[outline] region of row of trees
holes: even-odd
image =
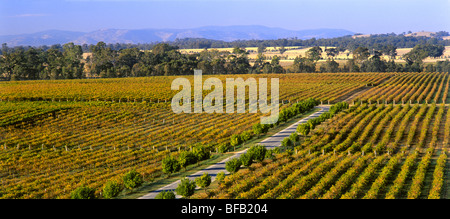
[[[236,46],[232,52],[206,49],[200,53],[192,54],[182,54],[178,51],[178,47],[167,44],[156,44],[151,51],[142,51],[137,48],[128,48],[120,50],[111,49],[104,42],[100,42],[89,47],[92,54],[83,59],[83,51],[81,46],[70,43],[65,44],[61,47],[56,45],[46,50],[31,47],[26,50],[22,47],[8,48],[6,44],[2,45],[2,55],[0,59],[0,76],[7,80],[65,79],[93,77],[111,78],[122,77],[136,77],[166,75],[183,75],[192,74],[194,69],[200,69],[207,74],[234,74],[257,73],[314,72],[396,72],[449,71],[449,61],[425,65],[422,60],[428,57],[441,57],[445,47],[437,44],[418,44],[408,53],[404,57],[406,64],[399,64],[392,61],[397,55],[395,46],[389,45],[382,47],[380,51],[366,47],[358,47],[353,50],[353,59],[349,59],[344,66],[340,66],[333,58],[343,51],[342,47],[322,49],[318,46],[313,47],[306,52],[305,57],[299,56],[295,58],[293,65],[288,68],[283,68],[280,64],[280,57],[274,55],[269,63],[260,49],[253,66],[250,63],[247,50]],[[317,67],[318,63],[325,51],[328,60]],[[382,54],[390,57],[388,61],[381,58]]]
[[[248,57],[248,52],[244,49],[236,47],[232,52],[213,50],[205,50],[198,54],[181,54],[176,47],[165,44],[159,44],[153,47],[151,52],[145,52],[135,48],[130,48],[119,50],[113,50],[102,41],[95,45],[90,47],[92,54],[83,59],[83,54],[81,46],[71,43],[65,44],[61,47],[55,46],[47,50],[38,49],[31,47],[27,49],[20,47],[12,49],[3,44],[0,62],[0,72],[4,79],[9,80],[63,79],[94,77],[110,78],[123,77],[136,77],[166,75],[183,75],[192,74],[194,69],[201,69],[208,74],[234,74],[257,73],[279,73],[284,71],[279,62],[279,58],[275,56],[271,63],[264,62],[265,58],[262,54],[257,61],[256,66],[251,67]]]
[[[6,44],[2,44],[2,55],[0,58],[0,74],[7,80],[20,80],[27,79],[31,80],[40,79],[66,79],[81,78],[83,77],[84,63],[82,63],[82,57],[83,53],[81,47],[72,43],[68,43],[59,48],[51,48],[45,51],[31,47],[26,50],[22,47],[19,47],[14,49],[8,48]]]
[[[305,57],[298,56],[294,59],[294,64],[287,70],[291,72],[316,72],[317,68],[318,60],[320,60],[324,51],[327,55],[327,61],[320,65],[319,70],[321,72],[420,72],[424,71],[433,72],[435,71],[448,72],[449,61],[441,61],[434,64],[426,64],[422,61],[429,56],[434,58],[442,56],[445,49],[445,47],[441,45],[425,44],[418,44],[411,51],[403,56],[406,64],[395,63],[394,60],[397,55],[396,47],[392,46],[389,46],[380,51],[363,47],[356,48],[353,52],[353,59],[349,59],[342,67],[333,58],[339,53],[339,49],[332,48],[326,49],[323,51],[321,47],[316,46],[307,51]],[[381,58],[382,55],[387,55],[390,59],[388,60]]]
[[[301,47],[325,46],[342,48],[344,50],[352,51],[359,47],[365,47],[381,51],[387,49],[392,46],[398,48],[411,48],[420,44],[432,44],[437,45],[450,46],[450,40],[442,40],[442,36],[449,36],[449,32],[441,31],[436,33],[434,37],[416,36],[406,36],[406,33],[398,34],[393,33],[387,34],[378,34],[365,37],[352,38],[352,36],[347,36],[323,39],[318,39],[314,38],[305,40],[294,38],[271,40],[240,40],[229,42],[199,38],[193,38],[177,39],[169,44],[184,49],[224,48],[245,47],[290,47],[292,46]],[[156,44],[139,44],[135,46],[141,49],[150,49]],[[126,44],[111,44],[110,47],[121,48],[129,47],[132,45]]]

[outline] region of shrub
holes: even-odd
[[[177,172],[181,167],[179,162],[178,161],[178,160],[171,156],[167,156],[169,157],[165,157],[162,161],[162,168],[163,172],[169,174]]]
[[[225,153],[230,149],[230,145],[227,141],[227,143],[223,143],[218,146],[218,149],[219,153]]]
[[[228,172],[233,173],[237,172],[240,168],[240,167],[242,164],[240,160],[241,159],[235,158],[232,159],[226,162],[225,167]]]
[[[179,154],[178,158],[178,162],[180,166],[181,167],[185,168],[190,164],[192,164],[196,162],[197,158],[193,152],[187,151],[183,151]],[[171,161],[169,162],[174,162],[172,161]],[[173,165],[172,163],[171,165]]]
[[[123,176],[123,183],[126,189],[131,189],[135,188],[139,186],[143,183],[143,180],[141,174],[134,170],[131,170]]]
[[[176,198],[174,192],[172,191],[163,191],[159,193],[155,196],[155,199],[174,199]]]
[[[267,150],[264,146],[260,145],[255,145],[257,146],[253,146],[246,152],[250,154],[253,159],[259,162],[263,161],[265,157]]]
[[[211,183],[211,176],[207,173],[205,172],[201,177],[197,177],[195,180],[196,185],[206,190],[206,189]]]
[[[292,144],[292,142],[290,138],[288,137],[284,138],[281,142],[281,146],[286,147],[293,145]]]
[[[311,128],[309,124],[307,123],[301,123],[303,124],[299,124],[296,131],[305,136],[309,134]]]
[[[245,142],[251,139],[252,137],[252,132],[250,131],[244,131],[240,136],[240,137],[243,142]]]
[[[71,192],[71,199],[95,199],[95,189],[85,186],[81,186]]]
[[[176,193],[184,197],[189,197],[193,195],[195,191],[196,184],[195,181],[192,181],[187,178],[183,178],[182,180],[181,178],[181,182],[176,189]]]
[[[231,137],[230,144],[231,142],[231,146],[236,146],[242,143],[242,141],[241,136],[237,134],[233,134]]]
[[[248,153],[245,153],[240,156],[240,160],[242,164],[243,165],[247,167],[249,167],[253,162],[253,157],[250,153],[246,152]]]
[[[222,183],[225,178],[225,174],[222,170],[222,172],[217,173],[215,180],[216,182],[217,180],[219,184]]]
[[[197,158],[197,162],[202,160],[209,159],[211,155],[210,151],[207,151],[206,148],[201,145],[199,145],[194,147],[192,152],[195,156]]]
[[[254,134],[259,136],[259,135],[263,133],[262,130],[263,132],[263,128],[261,124],[262,123],[258,123],[254,125],[253,124],[252,129]]]
[[[110,199],[115,197],[121,192],[122,188],[122,187],[119,182],[113,181],[108,181],[103,187],[103,197],[107,199]]]
[[[292,133],[289,137],[289,138],[292,142],[295,147],[296,143],[299,139],[299,137],[297,133],[296,132]]]

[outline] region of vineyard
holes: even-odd
[[[301,143],[295,151],[280,153],[269,159],[265,159],[226,177],[219,187],[208,193],[197,194],[197,198],[323,198],[328,199],[347,198],[448,198],[447,161],[450,132],[450,113],[448,104],[449,74],[440,73],[319,73],[315,74],[263,74],[223,75],[217,77],[224,82],[226,78],[280,78],[280,112],[287,112],[298,103],[311,98],[324,104],[334,104],[356,94],[349,108],[316,125],[308,135],[301,135]],[[162,76],[142,78],[0,82],[0,198],[70,198],[70,192],[83,185],[93,188],[99,197],[104,183],[117,179],[130,170],[135,170],[143,175],[144,181],[152,181],[166,174],[162,171],[161,162],[165,157],[175,157],[200,145],[213,153],[219,154],[218,149],[223,145],[229,145],[232,136],[251,131],[253,126],[260,121],[261,113],[185,114],[174,114],[170,107],[171,98],[178,92],[170,89],[170,84],[176,77]],[[183,76],[188,79],[193,83],[193,76]]]
[[[223,183],[207,197],[201,196],[203,198],[224,198],[297,199],[419,199],[431,199],[448,198],[447,164],[447,155],[449,147],[449,139],[450,116],[449,107],[445,105],[427,104],[396,104],[370,104],[358,103],[319,126],[308,136],[304,136],[304,140],[296,154],[280,154],[272,160],[268,159],[227,177]]]
[[[170,83],[176,77],[153,77],[147,78],[78,80],[0,82],[0,107],[0,198],[69,198],[71,191],[84,184],[96,189],[98,195],[103,185],[108,181],[120,178],[124,173],[133,169],[141,173],[145,181],[150,181],[164,174],[161,169],[161,160],[168,155],[174,156],[195,146],[200,145],[215,153],[221,144],[229,144],[231,136],[251,130],[253,125],[259,122],[261,113],[209,114],[174,114],[170,108],[170,99],[177,92],[170,90]],[[388,79],[392,75],[386,74],[293,74],[291,75],[276,75],[280,80],[280,110],[290,107],[294,103],[313,97],[323,101],[335,101],[340,97],[369,84],[374,85]],[[272,75],[231,75],[226,77],[261,78],[270,78]],[[220,76],[221,80],[225,81],[226,76]]]

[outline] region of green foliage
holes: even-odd
[[[314,46],[316,47],[313,47],[307,51],[305,55],[306,55],[307,58],[315,62],[317,62],[319,59],[320,61],[321,55],[323,51],[319,46]]]
[[[249,167],[253,162],[253,158],[252,154],[251,154],[247,152],[247,153],[242,154],[239,159],[240,159],[240,160],[242,164],[243,165],[247,167]]]
[[[131,170],[122,177],[123,181],[124,187],[128,189],[132,189],[137,187],[141,185],[143,183],[143,179],[140,173],[139,173],[135,170]]]
[[[206,172],[201,176],[196,178],[195,181],[196,185],[200,187],[201,188],[206,189],[211,183],[211,176],[207,173]]]
[[[219,153],[223,153],[227,152],[230,148],[230,146],[229,142],[225,142],[227,143],[221,143],[218,147],[218,149]]]
[[[305,136],[308,135],[311,129],[311,125],[310,127],[309,123],[301,123],[303,124],[299,124],[297,127],[296,131]]]
[[[193,195],[195,191],[196,185],[195,181],[192,181],[187,178],[183,178],[182,180],[181,178],[181,182],[175,190],[178,195],[180,195],[184,197],[189,197]]]
[[[284,138],[281,142],[281,146],[285,147],[292,146],[292,142],[290,138],[288,137]]]
[[[267,150],[264,146],[260,145],[255,145],[257,146],[253,146],[249,149],[248,149],[247,153],[250,154],[253,159],[259,162],[262,162],[260,161],[264,160]]]
[[[177,172],[181,167],[181,166],[177,159],[176,159],[172,156],[166,156],[162,161],[162,168],[163,172],[169,174]]]
[[[367,60],[367,59],[370,55],[368,48],[364,47],[359,47],[353,51],[353,56],[355,61],[359,63],[363,62],[363,61]]]
[[[206,148],[205,147],[201,145],[196,145],[198,146],[193,147],[192,152],[195,156],[197,159],[197,161],[201,161],[207,159],[209,159],[211,155],[210,151],[206,150]]]
[[[289,136],[289,138],[293,144],[295,146],[297,142],[299,139],[299,137],[297,133],[295,132],[293,133]]]
[[[254,134],[259,136],[259,135],[263,133],[263,128],[261,123],[258,123],[254,125],[253,124],[252,129]]]
[[[81,186],[71,192],[71,199],[95,199],[95,189],[85,186]]]
[[[233,134],[231,137],[230,141],[231,145],[232,146],[236,146],[242,143],[242,141],[241,136],[237,134]]]
[[[116,197],[122,190],[122,188],[121,184],[115,181],[108,181],[103,187],[103,193],[102,193],[104,198],[109,199]]]
[[[216,180],[219,184],[222,183],[225,178],[225,173],[222,171],[218,173],[217,174],[215,178],[215,182]]]
[[[178,163],[182,168],[186,168],[188,165],[193,164],[197,161],[197,157],[196,156],[193,152],[187,151],[183,151],[179,154],[178,159]],[[172,161],[171,161],[169,162],[174,162]],[[174,165],[173,163],[172,165]],[[174,169],[176,169],[175,167]]]
[[[232,159],[228,161],[225,163],[225,167],[228,172],[233,173],[237,172],[240,168],[240,167],[242,164],[241,160],[237,158],[232,158]]]
[[[244,142],[245,142],[251,139],[252,137],[252,132],[248,130],[249,131],[244,131],[240,136],[241,140]]]
[[[156,199],[175,199],[176,197],[173,191],[162,191],[156,195],[155,198]]]
[[[344,102],[339,102],[330,107],[329,113],[333,114],[332,115],[336,114],[341,111],[347,109],[348,109],[349,105],[348,103]]]

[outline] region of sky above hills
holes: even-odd
[[[425,31],[450,31],[450,0],[319,0],[0,0],[0,35],[8,35],[38,32],[51,29],[88,32],[96,30],[113,28],[118,29],[173,28],[191,28],[205,26],[251,25],[262,25],[270,27],[278,27],[293,30],[328,28],[344,29],[365,34],[376,33],[395,33]]]

